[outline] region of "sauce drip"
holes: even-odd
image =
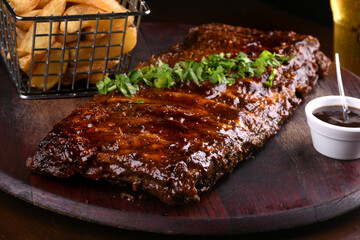
[[[349,118],[348,120],[344,120],[343,111],[343,107],[339,105],[332,105],[334,106],[329,106],[321,107],[313,111],[313,115],[319,119],[330,124],[345,127],[360,127],[360,109],[349,107],[349,111],[348,114]]]

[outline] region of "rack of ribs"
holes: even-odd
[[[278,68],[272,87],[264,84],[270,73],[266,72],[260,76],[235,79],[236,83],[230,86],[224,84],[214,85],[206,81],[200,86],[192,84],[166,89],[153,88],[142,86],[139,92],[131,97],[126,97],[115,91],[107,95],[97,95],[89,102],[79,107],[57,124],[41,142],[35,155],[27,159],[27,168],[34,173],[51,175],[62,178],[67,178],[80,175],[95,180],[105,180],[117,184],[127,183],[136,191],[145,191],[156,196],[167,205],[176,205],[200,200],[199,195],[213,186],[219,178],[231,172],[239,162],[253,157],[269,138],[278,132],[283,122],[291,116],[297,107],[314,87],[319,77],[326,75],[331,61],[319,49],[320,45],[318,40],[312,36],[280,31],[263,31],[220,24],[207,24],[191,28],[183,40],[147,62],[139,63],[137,67],[155,64],[160,60],[172,66],[177,62],[187,60],[200,61],[202,57],[220,53],[230,53],[234,55],[242,51],[255,59],[264,49],[288,56],[296,55],[293,59]],[[134,103],[141,99],[143,104]]]

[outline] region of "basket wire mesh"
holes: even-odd
[[[95,82],[101,80],[106,76],[111,76],[123,72],[127,72],[131,61],[131,49],[129,52],[129,45],[136,37],[140,24],[141,16],[149,14],[150,10],[144,1],[134,0],[125,0],[118,2],[130,11],[121,13],[104,13],[60,16],[22,17],[17,15],[6,0],[1,0],[0,11],[0,38],[1,56],[10,74],[12,80],[21,98],[28,99],[54,98],[92,95],[97,92]],[[28,29],[32,32],[31,52],[24,53],[19,47],[20,29],[16,26],[20,22],[29,22],[33,23],[33,28]],[[74,26],[78,27],[77,31],[67,31]],[[40,29],[49,29],[45,33]],[[64,29],[59,31],[59,27]]]

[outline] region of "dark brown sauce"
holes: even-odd
[[[332,106],[327,106],[318,108],[313,111],[313,115],[319,119],[330,124],[345,127],[350,127],[354,128],[360,127],[360,109],[349,107],[349,111],[348,114],[349,118],[346,122],[344,119],[343,112],[343,107],[340,105],[334,105]]]

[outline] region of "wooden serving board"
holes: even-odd
[[[215,187],[201,195],[201,202],[179,207],[168,207],[153,197],[145,194],[134,194],[117,186],[104,182],[96,182],[84,179],[58,179],[50,177],[31,175],[25,169],[25,160],[34,153],[38,144],[54,125],[78,106],[90,100],[90,98],[78,98],[51,100],[21,100],[18,96],[3,63],[0,63],[0,73],[2,86],[0,90],[0,188],[5,191],[27,201],[46,209],[77,218],[121,228],[166,233],[203,234],[227,234],[266,231],[294,227],[325,220],[352,210],[360,205],[360,161],[339,161],[322,156],[314,150],[306,121],[304,109],[307,102],[315,97],[337,93],[337,85],[334,65],[325,79],[320,79],[317,87],[275,137],[271,138],[253,160],[242,162],[233,173],[222,178]],[[185,25],[161,24],[142,24],[138,45],[134,53],[134,61],[145,60],[181,39],[189,27]],[[360,98],[360,79],[345,69],[342,69],[346,94]]]

